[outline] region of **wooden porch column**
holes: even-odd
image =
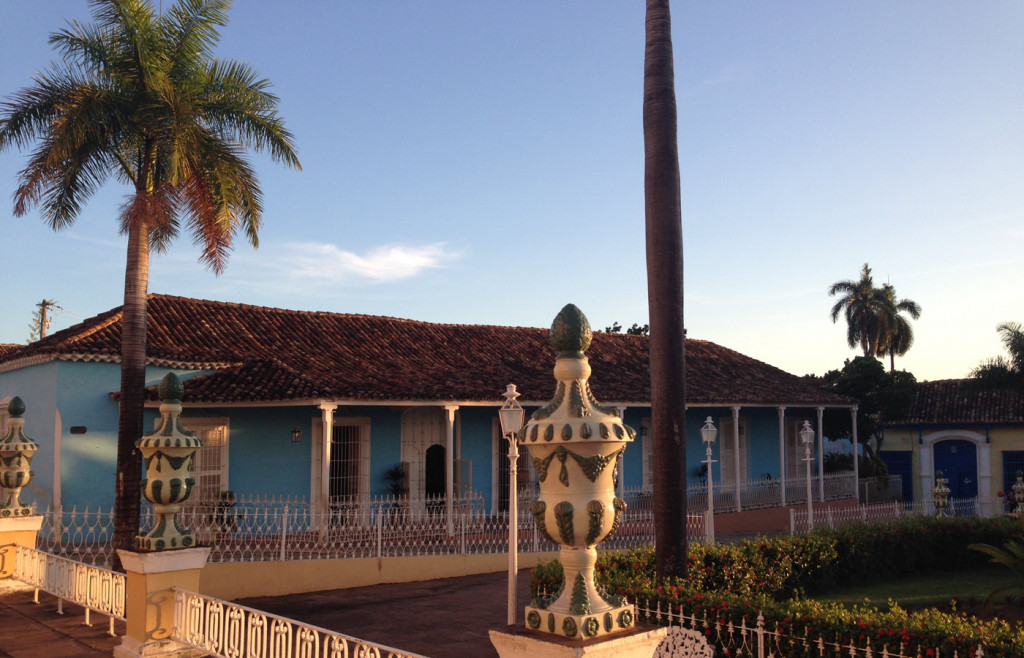
[[[854,470],[855,488],[855,499],[859,504],[859,459],[857,433],[857,417],[858,407],[851,407],[853,457]]]
[[[459,406],[444,406],[445,426],[446,486],[446,507],[447,531],[450,536],[454,534],[453,513],[454,481],[454,469],[455,463],[454,456],[454,416]]]
[[[736,505],[736,512],[742,511],[741,500],[741,491],[742,487],[741,476],[741,463],[739,437],[739,418],[740,406],[735,406],[731,408],[732,412],[733,437],[734,453],[734,486]]]
[[[786,489],[787,467],[785,433],[785,426],[784,424],[786,407],[781,406],[777,408],[778,410],[778,427],[779,447],[780,483],[780,506],[786,507]]]
[[[338,405],[334,403],[323,401],[318,405],[321,412],[322,441],[321,452],[321,485],[318,500],[321,514],[329,513],[329,505],[331,446],[333,435],[333,414]]]
[[[819,494],[819,500],[823,503],[825,499],[824,476],[824,463],[823,440],[823,415],[824,407],[820,406],[816,408],[817,416],[817,433],[818,453],[819,457],[818,462]]]

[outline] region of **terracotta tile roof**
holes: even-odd
[[[970,386],[970,380],[957,379],[925,382],[918,383],[914,404],[908,418],[892,425],[1020,424],[1024,423],[1024,392],[1007,390],[979,391]]]
[[[516,382],[527,400],[546,400],[553,392],[554,352],[548,342],[548,329],[428,323],[389,317],[287,310],[152,294],[149,299],[149,363],[218,371],[186,380],[186,401],[215,403],[302,400],[326,398],[380,401],[443,400],[496,401],[508,382]],[[824,392],[779,369],[707,341],[687,339],[687,384],[689,405],[728,405],[849,406],[852,399]],[[590,382],[597,398],[605,402],[645,402],[649,400],[647,337],[595,332],[589,356],[594,373]],[[118,360],[121,312],[119,307],[0,358],[0,370],[43,359]]]
[[[23,345],[15,344],[6,344],[0,343],[0,358],[2,358],[8,354],[19,348],[23,347]]]

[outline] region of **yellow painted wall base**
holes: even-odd
[[[508,567],[508,554],[486,555],[427,556],[384,558],[357,558],[258,563],[208,563],[201,573],[199,590],[202,594],[226,600],[264,596],[275,596],[392,583],[410,582],[505,571]],[[558,552],[519,554],[519,569],[529,569],[540,563],[557,559]]]
[[[20,546],[35,548],[37,535],[42,523],[43,518],[40,514],[35,516],[8,518],[0,519],[0,578],[7,578],[13,576],[15,556],[14,546]]]

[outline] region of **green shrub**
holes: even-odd
[[[968,548],[971,543],[1001,544],[1021,536],[1023,527],[1016,519],[942,519],[914,517],[884,524],[867,524],[788,537],[759,538],[732,545],[693,544],[689,547],[687,580],[656,583],[653,547],[600,555],[595,576],[607,591],[667,609],[715,622],[754,625],[760,610],[770,630],[776,623],[781,633],[845,644],[871,642],[873,649],[925,646],[967,657],[979,643],[984,644],[987,656],[1024,656],[1024,630],[1001,621],[986,622],[930,610],[910,613],[894,605],[886,612],[866,605],[848,609],[840,605],[813,601],[805,597],[835,587],[907,575],[975,568],[986,564],[986,556]],[[532,573],[531,591],[557,592],[563,577],[558,561],[538,566]],[[784,655],[807,656],[801,646],[783,647]]]

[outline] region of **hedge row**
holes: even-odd
[[[759,538],[732,545],[710,546],[695,543],[689,549],[687,581],[656,583],[653,548],[600,556],[596,578],[610,592],[626,595],[632,600],[659,602],[690,614],[739,623],[753,620],[760,610],[767,621],[784,625],[785,632],[825,637],[826,641],[848,642],[874,638],[879,650],[884,642],[891,650],[901,642],[910,646],[959,647],[960,655],[983,642],[987,655],[1024,656],[1024,632],[1001,621],[983,622],[931,610],[909,613],[897,607],[887,611],[859,607],[850,611],[839,605],[816,602],[804,598],[832,588],[901,576],[972,568],[986,564],[988,557],[966,547],[976,542],[1000,546],[1024,532],[1022,522],[1012,519],[941,519],[911,518],[892,523],[861,525],[791,537]],[[561,564],[553,562],[534,569],[531,581],[533,591],[556,592],[562,581]]]

